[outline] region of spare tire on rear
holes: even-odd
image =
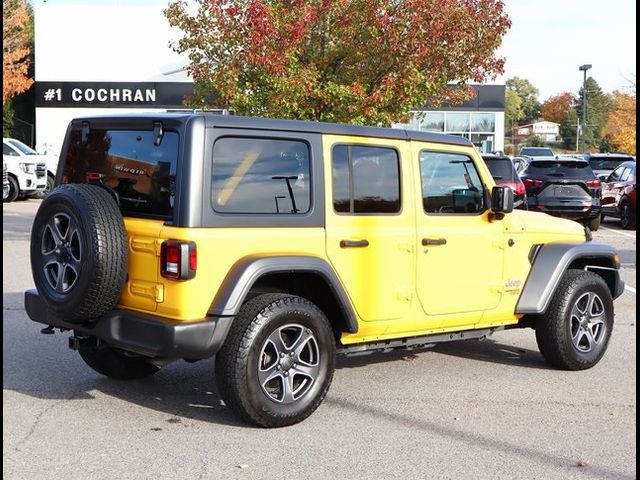
[[[128,241],[122,216],[113,198],[104,188],[82,184],[65,184],[56,188],[43,200],[34,220],[31,236],[31,265],[36,288],[51,310],[59,317],[70,322],[77,323],[101,316],[112,309],[116,305],[126,278],[128,253]]]

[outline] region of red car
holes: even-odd
[[[619,165],[606,179],[602,184],[602,217],[610,216],[619,218],[623,228],[628,229],[635,228],[636,208],[636,161],[628,161]]]

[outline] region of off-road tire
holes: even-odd
[[[265,294],[255,297],[243,305],[233,324],[222,348],[216,356],[215,363],[216,377],[220,393],[227,406],[244,420],[255,425],[268,428],[288,426],[302,421],[314,412],[323,400],[329,388],[334,373],[336,349],[335,338],[327,318],[319,308],[307,300],[296,296],[281,294]],[[261,360],[270,336],[293,324],[304,327],[307,335],[313,336],[318,352],[318,375],[305,393],[290,403],[279,403],[268,396],[258,378]],[[294,377],[295,373],[291,377],[291,383]]]
[[[581,370],[590,368],[597,364],[605,353],[613,329],[614,311],[611,293],[603,278],[592,272],[581,270],[568,270],[561,280],[545,313],[539,317],[536,327],[536,340],[541,353],[549,364],[560,369],[569,370]],[[596,295],[602,308],[602,325],[604,330],[596,335],[598,342],[591,342],[589,351],[582,351],[573,343],[578,334],[572,335],[572,328],[580,318],[572,315],[572,309],[588,294]]]
[[[34,220],[31,236],[31,261],[33,277],[37,290],[48,306],[56,315],[68,322],[77,323],[103,315],[115,306],[125,281],[127,272],[128,242],[122,216],[112,197],[103,189],[94,186],[81,184],[68,184],[57,187],[43,200]]]
[[[18,181],[13,177],[9,175],[8,177],[9,187],[8,197],[3,199],[3,203],[9,203],[14,201],[18,198],[20,191]]]
[[[146,358],[128,353],[107,345],[99,346],[85,346],[81,345],[79,349],[79,353],[84,362],[95,371],[110,378],[121,380],[133,380],[146,378],[156,373],[161,368],[148,362]]]

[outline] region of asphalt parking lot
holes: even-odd
[[[27,319],[22,302],[23,291],[33,286],[29,264],[29,232],[39,200],[3,204],[3,479],[205,479],[224,478],[257,479],[399,478],[408,479],[636,479],[636,231],[622,231],[611,219],[593,237],[616,246],[622,256],[622,276],[628,287],[616,303],[615,327],[607,355],[595,368],[581,372],[553,371],[541,359],[532,330],[503,331],[482,342],[466,342],[446,344],[408,356],[406,352],[340,359],[330,392],[321,407],[303,423],[283,429],[263,430],[244,426],[224,407],[216,391],[212,360],[195,363],[175,362],[148,380],[124,383],[104,378],[89,369],[67,345],[68,334],[41,335],[39,326]]]

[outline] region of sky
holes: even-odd
[[[626,88],[636,78],[636,0],[503,0],[512,24],[497,54],[506,58],[505,74],[490,83],[504,83],[506,79],[516,76],[530,80],[539,90],[541,102],[553,95],[566,91],[577,93],[582,84],[583,74],[577,68],[585,63],[594,65],[588,74],[596,79],[605,92]],[[127,48],[123,46],[124,51],[113,47],[128,43],[128,35],[143,35],[146,28],[148,37],[152,38],[159,33],[167,38],[180,35],[176,29],[170,29],[162,12],[170,0],[39,0],[31,0],[37,6],[72,6],[112,8],[115,14],[125,8],[150,9],[145,23],[119,29],[121,35],[111,38],[111,50],[118,50],[120,61],[125,60]],[[132,74],[149,63],[149,54],[154,56],[158,71],[180,66],[188,61],[170,50],[163,41],[147,48],[145,65],[137,66],[140,60],[133,57],[128,71]],[[78,25],[71,34],[78,38],[78,30],[87,29],[90,37],[92,29],[101,30],[100,25]],[[106,73],[97,68],[93,76],[102,76]],[[142,80],[149,79],[141,73],[138,77]],[[181,80],[175,75],[166,80]],[[53,54],[52,63],[57,58]],[[128,20],[126,14],[122,21]],[[60,31],[57,22],[55,28]]]
[[[499,84],[514,76],[529,79],[540,92],[539,100],[543,101],[553,95],[566,91],[577,93],[582,84],[584,74],[577,68],[585,63],[593,65],[587,75],[593,76],[606,93],[627,87],[631,81],[635,82],[636,66],[636,0],[503,0],[508,14],[513,22],[497,54],[506,58],[505,74],[497,79]]]

